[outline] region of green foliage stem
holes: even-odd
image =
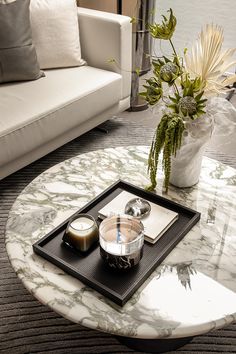
[[[156,130],[152,143],[149,154],[148,163],[148,172],[150,177],[151,185],[146,188],[147,190],[151,191],[155,189],[157,183],[156,181],[157,171],[159,159],[159,154],[163,148],[163,156],[162,165],[164,172],[165,177],[164,186],[167,193],[168,191],[169,182],[171,170],[171,156],[176,154],[181,145],[183,132],[185,128],[183,119],[179,116],[175,114],[164,114]]]

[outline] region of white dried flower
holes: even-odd
[[[205,94],[210,95],[217,93],[218,94],[227,90],[226,86],[236,82],[236,75],[233,75],[229,78],[222,77],[228,69],[236,65],[236,60],[232,60],[232,57],[236,50],[235,48],[222,51],[223,37],[223,30],[220,26],[212,24],[208,24],[201,32],[198,38],[190,50],[185,53],[185,68],[187,72],[189,72],[192,78],[199,76],[205,81],[206,85],[205,90]]]

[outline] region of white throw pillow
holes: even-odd
[[[81,58],[81,52],[79,36],[79,31],[77,9],[76,0],[31,0],[30,8],[32,35],[33,42],[36,48],[37,55],[40,68],[52,68],[78,66],[82,65],[85,63]]]

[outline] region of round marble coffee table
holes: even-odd
[[[38,240],[117,180],[122,179],[143,188],[148,182],[146,171],[146,161],[149,147],[121,147],[90,152],[65,161],[46,171],[29,184],[16,200],[10,212],[6,228],[6,244],[9,257],[13,267],[26,287],[38,300],[66,318],[82,325],[116,335],[139,339],[172,339],[189,337],[202,334],[230,323],[236,319],[236,201],[236,170],[204,157],[200,182],[192,188],[184,189],[170,188],[168,198],[197,210],[202,213],[200,222],[192,229],[124,306],[120,307],[47,261],[33,253],[32,244]],[[156,192],[162,194],[161,186]]]

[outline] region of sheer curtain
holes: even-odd
[[[192,0],[188,1],[184,0],[156,0],[157,8],[154,21],[159,22],[161,18],[161,14],[165,14],[170,7],[174,10],[177,20],[177,25],[173,41],[181,56],[184,47],[190,47],[192,42],[196,39],[199,32],[204,24],[211,23],[217,24],[223,27],[224,31],[224,48],[229,48],[236,47],[236,0]],[[162,42],[160,49],[160,42],[156,40],[154,44],[154,49],[156,54],[160,53],[160,50],[167,55],[171,53],[169,43]],[[234,67],[229,71],[235,71]]]

